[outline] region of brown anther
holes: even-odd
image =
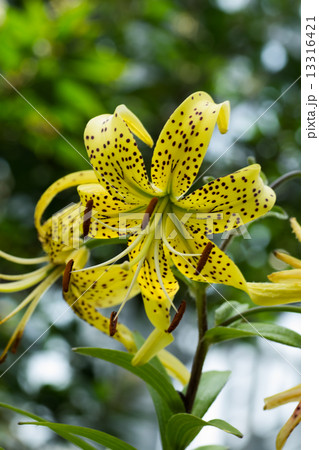
[[[213,247],[213,244],[210,242],[208,242],[202,253],[202,254],[198,262],[195,273],[193,274],[198,275],[199,275],[207,262],[209,256]]]
[[[141,226],[141,230],[144,230],[147,226],[149,222],[150,218],[153,213],[155,208],[158,201],[158,199],[157,197],[153,197],[148,205],[143,218]]]
[[[84,212],[83,229],[83,237],[85,238],[88,234],[90,229],[92,213],[93,204],[93,200],[91,199],[90,201],[89,199],[86,205],[86,208]]]
[[[71,272],[73,267],[74,261],[73,259],[72,259],[67,262],[67,263],[64,271],[62,283],[63,292],[68,292],[70,280]]]
[[[116,333],[117,329],[117,316],[116,318],[117,312],[115,311],[114,310],[111,314],[110,319],[109,330],[111,338]]]
[[[176,329],[176,328],[179,324],[184,314],[186,307],[186,301],[183,300],[180,305],[170,325],[166,331],[169,333],[170,333]]]
[[[16,353],[18,346],[21,340],[23,335],[23,331],[20,331],[17,335],[17,336],[14,341],[11,347],[11,351],[12,353]]]
[[[0,357],[0,363],[1,365],[4,361],[5,363],[5,361],[7,357],[7,353],[6,353]]]

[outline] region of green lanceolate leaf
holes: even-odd
[[[194,450],[229,450],[229,447],[222,446],[218,445],[209,445],[205,446],[198,447]]]
[[[218,325],[236,314],[242,313],[247,310],[249,309],[249,305],[245,303],[241,303],[236,301],[227,301],[217,308],[215,312],[215,321],[216,325]]]
[[[167,425],[167,438],[174,450],[184,450],[190,442],[194,439],[204,426],[213,426],[241,438],[243,436],[242,433],[227,422],[219,419],[214,419],[207,422],[191,414],[182,413],[174,415],[169,421]]]
[[[112,363],[124,368],[139,377],[154,389],[162,398],[173,412],[179,412],[184,411],[184,405],[179,395],[175,390],[172,385],[161,373],[161,372],[154,367],[149,363],[145,364],[142,366],[133,366],[131,362],[133,355],[123,352],[114,350],[95,348],[77,348],[73,350],[79,353],[101,359]]]
[[[78,447],[84,450],[96,450],[96,448],[92,446],[77,436],[75,436],[65,431],[58,430],[54,430],[59,436],[68,441],[72,443]],[[0,407],[2,407],[8,409],[17,413],[33,419],[37,421],[43,423],[47,421],[41,417],[33,414],[23,410],[4,403],[0,403]]]
[[[198,417],[202,417],[215,400],[220,392],[223,388],[227,381],[230,375],[231,371],[211,371],[202,373],[199,386],[196,395],[194,403],[192,410],[192,414]]]
[[[224,341],[234,339],[257,336],[276,342],[291,346],[300,348],[301,344],[301,336],[296,332],[278,325],[265,323],[252,322],[250,323],[243,323],[230,327],[216,327],[207,331],[205,337],[210,344],[213,344]]]
[[[49,428],[58,433],[63,432],[69,433],[73,434],[78,435],[91,440],[108,448],[112,450],[137,450],[136,448],[113,436],[103,432],[89,428],[77,426],[41,421],[42,422],[22,422],[22,424],[34,425],[39,426],[44,426]]]

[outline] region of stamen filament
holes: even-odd
[[[113,227],[109,225],[108,225],[101,220],[96,218],[94,218],[95,221],[100,223],[105,227],[110,230],[113,231],[121,233],[126,233],[127,231],[134,232],[140,229],[140,226],[138,225],[134,227],[121,228]]]
[[[11,255],[5,252],[0,250],[0,257],[14,263],[26,265],[35,265],[41,263],[50,261],[48,256],[44,256],[36,258],[25,258],[17,257],[13,255]]]
[[[168,294],[163,281],[160,268],[159,259],[158,254],[159,256],[159,241],[157,240],[155,241],[154,250],[154,262],[157,276],[161,287],[165,295],[169,301],[174,310],[177,312],[175,305],[174,306],[173,301]]]
[[[56,280],[62,274],[62,269],[59,267],[49,275],[47,279],[41,283],[38,288],[40,288],[37,294],[33,299],[31,303],[20,321],[5,348],[0,356],[0,364],[4,361],[8,351],[12,345],[16,342],[18,344],[17,340],[20,341],[26,324],[34,311],[38,303],[42,296],[46,291]],[[16,351],[16,344],[14,349]]]
[[[35,288],[18,306],[5,317],[0,321],[0,325],[1,325],[7,321],[15,315],[36,297],[39,295],[41,296],[44,292],[45,287],[48,283],[46,282],[50,279],[48,278],[49,279],[44,281]],[[59,273],[60,275],[60,270]]]
[[[35,276],[50,269],[54,267],[54,265],[50,263],[51,264],[49,264],[34,271],[22,274],[12,275],[4,274],[0,274],[0,279],[7,280],[15,280],[15,281],[24,279],[30,277]],[[1,283],[0,285],[1,287]]]
[[[10,282],[6,283],[1,283],[0,286],[0,292],[15,292],[26,289],[32,286],[33,286],[44,279],[46,275],[52,266],[50,265],[49,265],[45,267],[44,266],[43,271],[38,272],[38,274],[28,278],[17,281]]]
[[[90,267],[90,269],[94,269],[96,268],[105,266],[116,262],[123,257],[132,251],[140,242],[144,237],[144,234],[141,234],[134,242],[119,254],[109,260],[99,264]],[[82,272],[87,270],[87,268],[82,268],[84,269],[80,269],[72,271],[72,273]]]
[[[158,202],[158,198],[157,197],[153,197],[148,205],[143,218],[141,226],[141,229],[144,230],[147,226],[153,213],[156,206]]]
[[[163,242],[169,251],[175,254],[175,255],[184,257],[189,256],[193,257],[195,256],[199,256],[202,254],[187,253],[183,253],[178,251],[171,246],[168,241],[167,238],[163,232],[162,236]]]
[[[206,264],[210,254],[213,247],[213,244],[210,242],[208,242],[205,247],[199,260],[196,268],[195,275],[199,275],[203,269],[205,265]]]
[[[119,315],[129,298],[129,296],[137,280],[137,278],[142,267],[144,262],[145,256],[139,263],[132,280],[125,297],[114,319],[115,320],[117,320],[119,316]]]

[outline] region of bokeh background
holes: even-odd
[[[139,116],[153,137],[157,137],[169,114],[188,94],[204,89],[218,102],[230,99],[232,111],[229,133],[223,136],[215,131],[202,171],[212,165],[207,174],[217,177],[247,165],[247,158],[254,155],[270,182],[279,176],[300,166],[300,81],[288,89],[300,76],[299,3],[286,0],[116,0],[100,1],[92,0],[12,1],[0,0],[0,72],[7,79],[0,78],[0,208],[0,249],[14,254],[29,257],[39,255],[41,251],[33,224],[33,209],[41,194],[53,181],[69,172],[88,168],[82,136],[86,122],[93,116],[112,111],[119,104],[124,103]],[[84,323],[67,310],[58,285],[46,294],[28,326],[18,354],[9,356],[1,369],[5,370],[48,328],[42,338],[0,378],[1,400],[61,422],[94,427],[116,435],[142,450],[160,449],[154,410],[146,390],[140,381],[117,368],[71,353],[74,346],[99,346],[116,347],[112,341]],[[259,340],[221,344],[210,351],[205,368],[211,370],[232,370],[232,377],[206,418],[218,417],[229,421],[246,435],[242,440],[206,429],[190,447],[211,443],[228,445],[231,449],[270,450],[274,448],[275,435],[291,413],[294,406],[288,405],[272,411],[262,411],[263,398],[299,383],[299,354],[297,350]],[[273,249],[282,248],[299,257],[300,249],[290,230],[288,221],[269,217],[254,223],[248,229],[252,239],[235,238],[228,250],[249,281],[264,281],[271,270],[283,268],[270,254]],[[17,425],[17,416],[0,409],[0,445],[7,450],[47,449],[70,449],[74,447],[44,429]],[[196,340],[196,317],[191,299],[187,298],[189,306],[171,350],[190,366]],[[278,203],[290,215],[300,219],[300,180],[292,180],[278,190]],[[128,303],[121,320],[146,335],[149,330],[140,299]],[[19,293],[12,295],[1,294],[1,315],[13,308],[24,295]],[[74,191],[61,195],[52,205],[52,212],[77,199]],[[282,314],[277,322],[299,331],[299,321],[296,316]],[[9,338],[15,323],[14,319],[0,327],[1,348]],[[116,248],[106,247],[95,251],[92,262],[106,259]],[[246,297],[233,290],[219,289],[228,300],[249,301]],[[210,317],[223,298],[211,290],[209,294]],[[288,441],[287,450],[296,450],[301,447],[297,429]],[[13,273],[23,268],[0,260],[0,272]],[[140,146],[148,165],[152,151]],[[187,296],[182,286],[178,298]],[[287,89],[286,93],[272,106],[273,102]]]

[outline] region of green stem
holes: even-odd
[[[282,312],[282,311],[286,312],[301,313],[301,309],[300,307],[290,306],[266,306],[262,307],[255,307],[234,316],[226,320],[218,325],[219,326],[227,326],[232,323],[244,317],[245,318],[251,315],[252,315],[265,312]]]
[[[275,190],[276,189],[282,184],[291,179],[302,176],[301,175],[301,171],[300,170],[296,170],[287,173],[283,175],[270,184],[270,187]]]
[[[202,283],[195,283],[197,284],[195,292],[196,294],[196,302],[198,321],[198,343],[192,367],[190,380],[187,389],[185,397],[185,402],[186,412],[190,413],[192,409],[199,384],[205,359],[208,349],[208,345],[204,338],[204,336],[208,328],[207,321],[206,287],[206,284]]]

